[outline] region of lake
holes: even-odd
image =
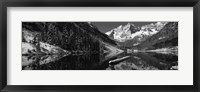
[[[110,57],[106,57],[109,55],[105,54],[101,55],[97,53],[81,54],[71,54],[66,56],[58,55],[38,55],[26,56],[22,56],[22,69],[25,70],[177,70],[178,68],[178,54],[176,53],[171,53],[146,52],[139,52],[137,53],[123,53]]]

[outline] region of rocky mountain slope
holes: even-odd
[[[112,40],[107,37],[108,36],[102,33],[95,27],[88,23],[84,22],[85,23],[77,22],[78,23],[72,22],[47,22],[23,22],[23,26],[22,33],[23,31],[22,38],[22,42],[28,46],[27,44],[28,42],[29,46],[35,45],[36,46],[38,45],[40,48],[45,46],[47,47],[51,47],[49,50],[56,47],[54,46],[56,46],[63,49],[63,50],[72,51],[99,51],[99,44],[100,42],[104,42],[108,43],[112,45],[116,45],[115,41]],[[48,46],[51,45],[53,46]]]
[[[106,34],[111,38],[119,42],[121,46],[126,46],[130,47],[135,46],[139,44],[143,41],[147,39],[146,38],[151,36],[155,34],[161,30],[166,24],[168,22],[158,22],[156,23],[152,23],[148,25],[143,25],[145,26],[138,27],[133,24],[129,23],[128,24],[123,26],[121,24],[119,27],[112,29],[112,30],[105,33]]]
[[[28,67],[28,64],[33,64],[33,62],[38,62],[39,60],[39,64],[45,64],[54,61],[71,54],[76,55],[83,55],[92,53],[96,53],[100,54],[109,53],[121,51],[122,50],[118,49],[116,45],[117,45],[115,41],[110,39],[106,34],[100,32],[96,27],[89,23],[85,22],[23,22],[22,25],[22,56],[24,56],[22,59],[22,64]]]
[[[170,22],[168,23],[156,34],[148,38],[140,44],[137,47],[137,48],[142,49],[153,49],[164,48],[168,47],[167,48],[178,46],[178,22]]]
[[[130,23],[128,23],[128,24],[124,26],[120,25],[119,27],[115,28],[110,31],[105,33],[106,34],[111,38],[114,38],[112,39],[116,40],[120,42],[124,42],[125,41],[133,38],[132,34],[140,30],[139,27],[137,27],[134,25]]]

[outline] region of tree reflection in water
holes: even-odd
[[[169,54],[165,53],[137,53],[129,54],[123,53],[118,55],[112,56],[114,57],[105,58],[107,54],[103,55],[101,55],[98,53],[88,53],[90,54],[77,55],[73,55],[73,54],[66,56],[53,55],[49,55],[39,56],[41,55],[33,56],[22,56],[22,65],[23,65],[22,69],[25,70],[172,70],[170,69],[177,70],[178,68],[178,57],[176,54],[168,53]],[[130,57],[119,62],[113,64],[109,64],[109,61],[121,58],[126,56],[130,56]]]

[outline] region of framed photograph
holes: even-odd
[[[1,7],[0,36],[0,74],[0,87],[2,92],[7,91],[21,92],[29,91],[72,91],[76,92],[85,91],[113,91],[156,92],[199,92],[199,52],[198,47],[199,42],[198,38],[199,32],[199,13],[200,5],[199,0],[114,0],[116,1],[102,0],[97,1],[89,0],[49,0],[45,1],[39,0],[26,1],[22,0],[7,0],[0,3]]]

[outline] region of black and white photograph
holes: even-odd
[[[95,21],[61,22],[57,21],[51,22],[42,21],[38,22],[33,22],[22,22],[22,38],[21,49],[22,70],[178,70],[178,22],[176,21],[136,21],[107,21],[103,22]]]

